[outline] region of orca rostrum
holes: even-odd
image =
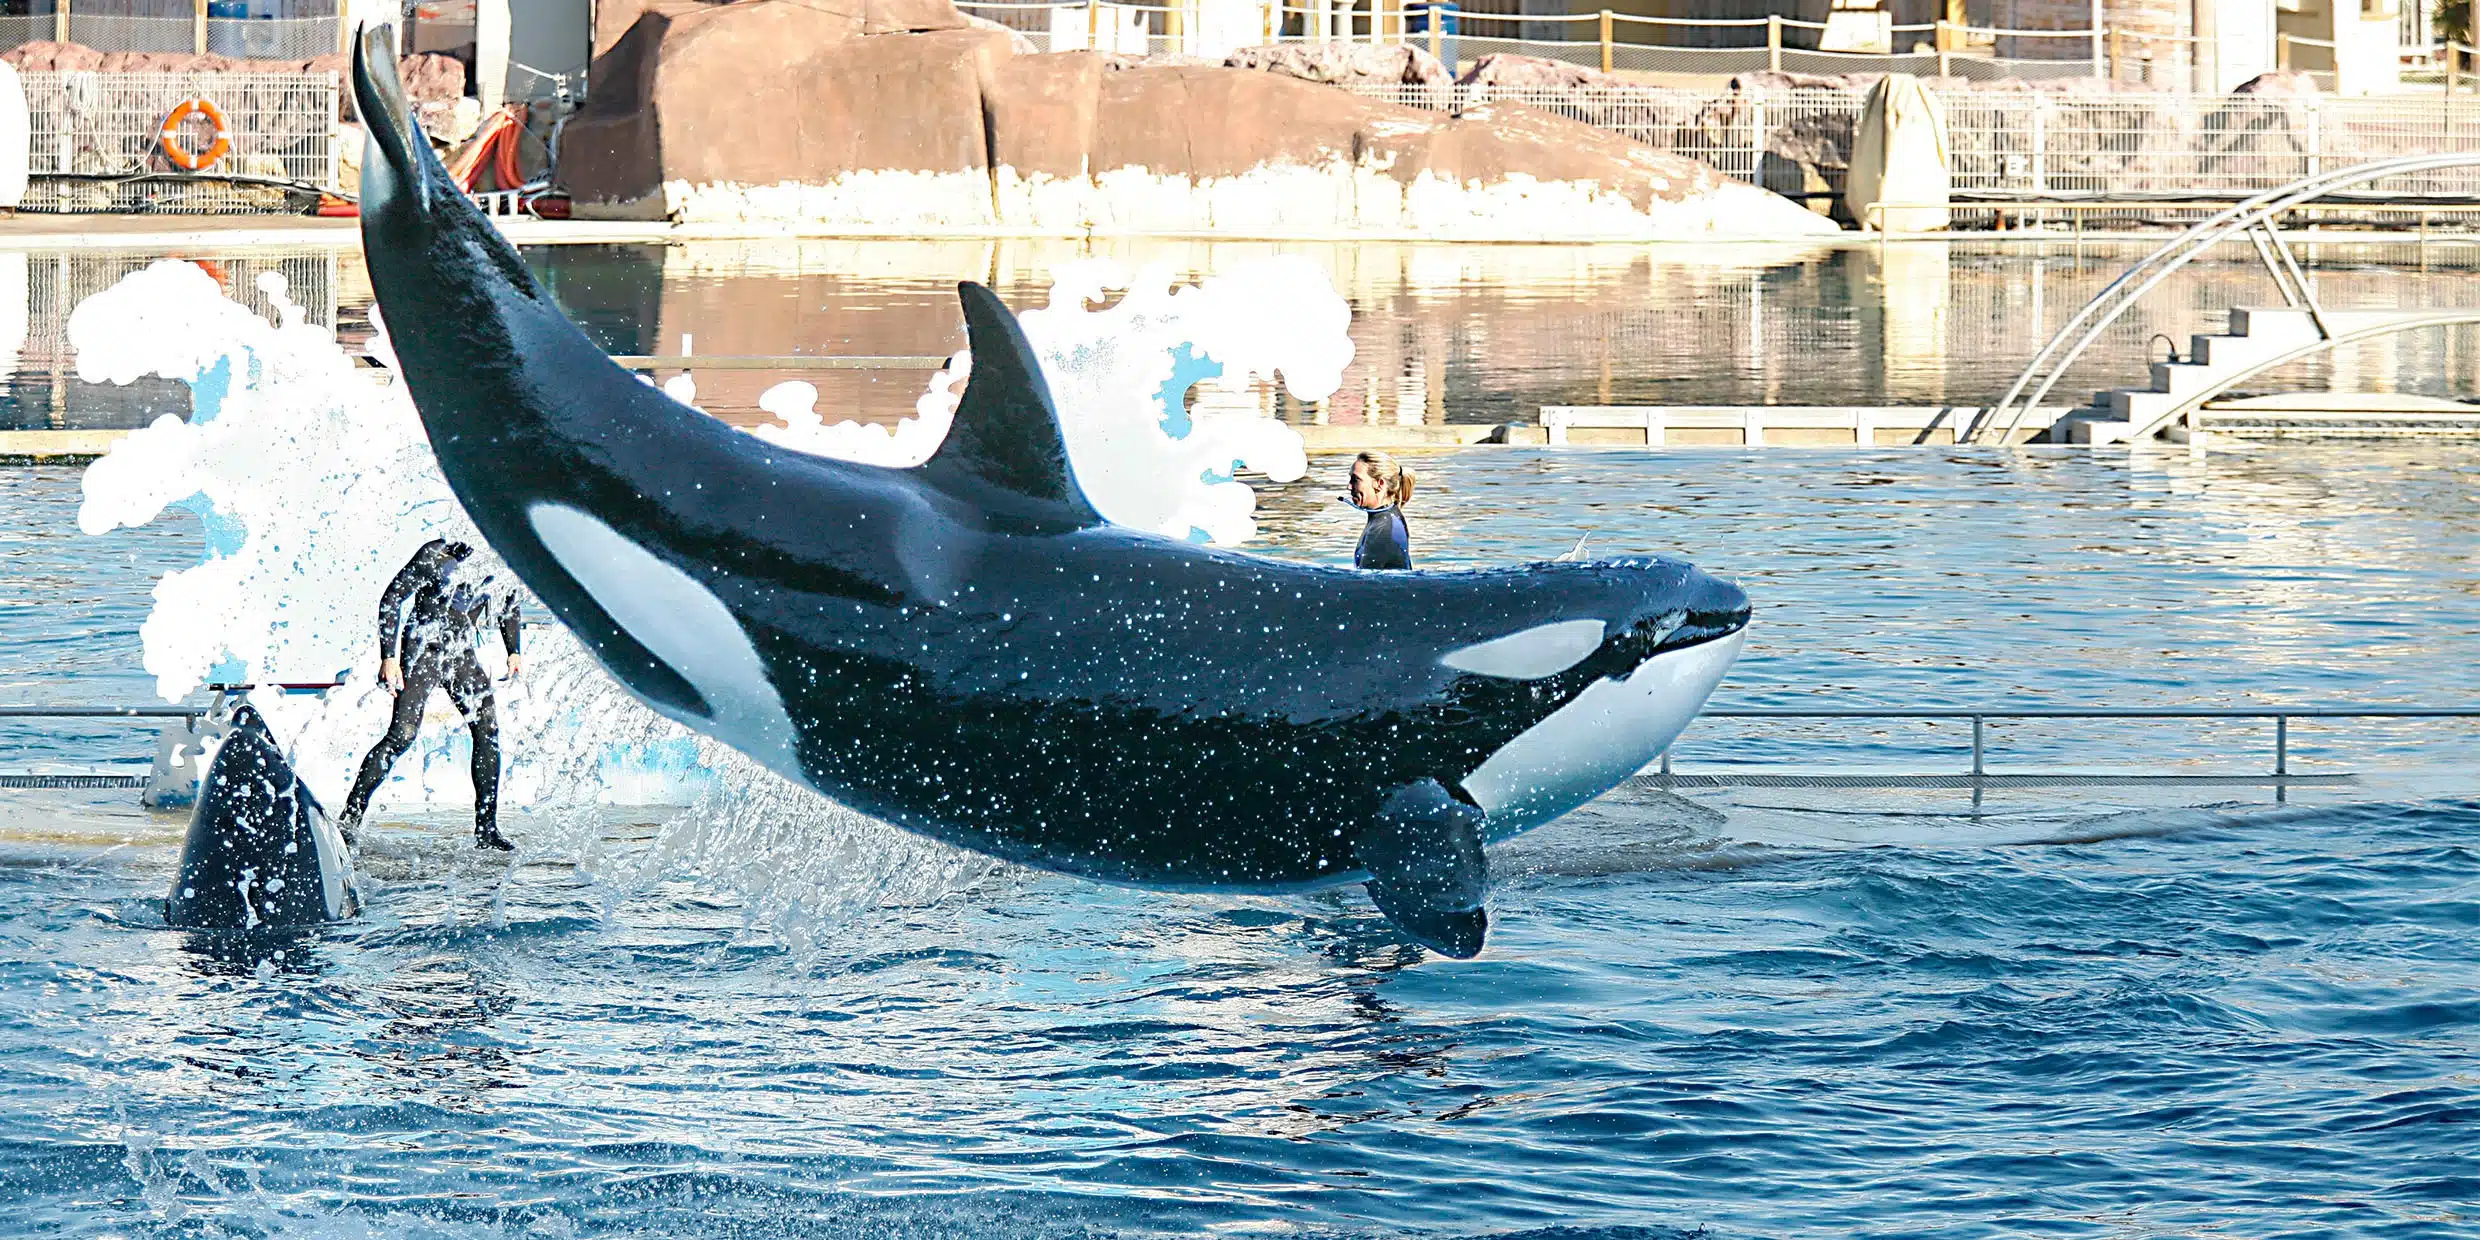
[[[245,703],[235,713],[200,786],[175,878],[163,908],[166,924],[183,929],[249,931],[297,928],[345,918],[356,912],[347,849],[343,839],[285,757],[259,714]]]
[[[1359,881],[1404,933],[1454,957],[1478,953],[1485,933],[1486,844],[1558,817],[1642,769],[1687,725],[1736,656],[1749,607],[1742,591],[1677,561],[1649,558],[1543,563],[1488,571],[1368,573],[1241,554],[1110,525],[1079,489],[1043,374],[1014,318],[986,287],[959,286],[973,365],[947,442],[920,468],[888,468],[786,451],[673,401],[612,363],[565,317],[500,233],[460,194],[409,120],[384,29],[363,32],[353,82],[369,136],[359,208],[370,276],[399,364],[445,478],[484,538],[617,680],[653,708],[823,795],[901,827],[1023,865],[1147,888],[1289,891]]]

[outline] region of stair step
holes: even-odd
[[[2313,317],[2304,309],[2278,308],[2234,308],[2229,313],[2229,335],[2278,342],[2288,347],[2304,344],[2319,338]]]

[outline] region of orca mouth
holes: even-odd
[[[1692,569],[1685,585],[1685,597],[1658,614],[1639,619],[1631,635],[1642,640],[1649,637],[1644,659],[1726,638],[1747,628],[1753,611],[1745,591],[1733,584]]]
[[[363,26],[353,47],[352,82],[358,112],[366,135],[360,208],[364,216],[409,210],[427,216],[430,204],[426,173],[429,164],[427,140],[415,124],[396,68],[395,41],[391,25],[382,23]],[[424,143],[417,153],[415,142]]]

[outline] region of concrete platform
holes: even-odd
[[[0,430],[0,465],[51,464],[74,464],[92,460],[105,454],[111,445],[131,432],[115,428],[111,430]]]
[[[1980,406],[1826,406],[1822,407],[1664,406],[1544,406],[1538,415],[1548,444],[1614,446],[1800,446],[1837,447],[1952,444],[1958,427],[1969,425]],[[2047,407],[2025,417],[2014,442],[2034,440],[2067,410]]]

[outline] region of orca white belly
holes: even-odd
[[[1495,752],[1461,783],[1487,815],[1485,835],[1496,842],[1547,822],[1595,798],[1653,762],[1684,730],[1736,659],[1746,635],[1743,628],[1725,637],[1655,656],[1623,680],[1602,680]]]

